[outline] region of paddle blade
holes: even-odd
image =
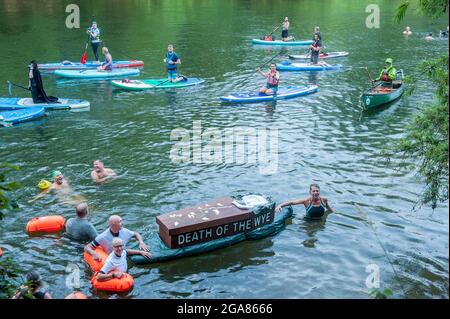
[[[87,57],[86,52],[84,52],[80,60],[81,63],[84,64],[86,63],[87,59]]]

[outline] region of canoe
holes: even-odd
[[[37,119],[45,115],[45,109],[42,107],[32,107],[32,108],[16,110],[8,111],[0,111],[0,125],[12,125],[20,123]]]
[[[255,240],[274,235],[282,231],[285,227],[285,223],[288,218],[292,217],[293,213],[292,207],[286,207],[280,212],[275,214],[274,221],[271,223],[249,232],[245,233],[241,233],[227,237],[217,239],[207,242],[181,248],[170,249],[161,239],[158,233],[154,232],[149,236],[151,237],[145,240],[151,249],[152,258],[149,259],[140,255],[132,255],[131,260],[136,264],[147,264],[171,260],[187,256],[199,254],[230,246],[246,240]],[[270,203],[270,209],[275,209],[275,203]],[[262,206],[262,209],[269,209],[265,206]]]
[[[105,79],[119,77],[134,75],[139,75],[140,72],[139,69],[123,68],[115,69],[111,71],[99,71],[95,69],[81,70],[55,70],[54,74],[61,77],[83,79]]]
[[[58,103],[49,103],[51,104],[44,103],[34,104],[32,98],[18,98],[0,97],[0,110],[8,110],[29,109],[35,107],[42,107],[47,110],[75,109],[82,109],[90,107],[90,102],[85,100],[77,99],[66,99],[62,98],[58,99]]]
[[[381,85],[374,87],[376,88],[371,88],[364,92],[361,96],[361,103],[364,109],[368,110],[394,101],[400,98],[404,92],[404,85],[400,81],[396,83],[394,80],[392,87],[384,87]]]
[[[308,63],[292,63],[288,61],[285,61],[281,63],[277,63],[276,66],[277,70],[284,71],[320,71],[331,70],[335,70],[339,69],[342,65],[338,64],[336,65],[312,65]]]
[[[89,61],[84,64],[79,62],[63,61],[62,62],[52,63],[48,63],[38,64],[38,68],[43,71],[56,70],[77,70],[92,69],[96,69],[101,63],[99,64],[94,61]],[[139,60],[124,60],[122,61],[113,61],[113,68],[135,68],[144,66],[144,62]]]
[[[121,80],[117,80],[110,82],[116,87],[127,90],[137,90],[135,91],[150,89],[156,89],[179,88],[193,86],[204,83],[205,80],[198,78],[192,77],[194,78],[187,78],[187,80],[174,83],[167,80],[167,78],[154,79],[138,80],[131,80],[127,79]]]
[[[319,54],[319,58],[322,59],[335,58],[348,56],[350,54],[347,52],[341,51],[343,52],[337,52],[321,53]],[[289,55],[289,58],[292,59],[310,59],[311,55],[309,54],[303,54],[301,55]]]
[[[309,85],[311,86],[295,87],[279,88],[276,95],[268,95],[255,93],[247,94],[237,93],[239,94],[231,94],[220,98],[222,101],[238,103],[251,103],[264,102],[284,99],[288,99],[302,96],[314,93],[318,91],[318,86],[314,85]]]
[[[278,40],[270,41],[258,39],[252,39],[253,44],[273,45],[286,46],[306,45],[310,45],[314,42],[311,40],[304,40],[294,41],[296,40],[290,41],[284,41]]]

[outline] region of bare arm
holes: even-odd
[[[262,72],[260,68],[257,68],[256,71],[260,73],[263,77],[267,77],[267,74],[263,72]]]
[[[137,232],[134,233],[135,237],[139,243],[139,248],[144,251],[149,252],[149,248],[148,247],[144,242],[142,239],[142,236]]]
[[[280,211],[283,207],[288,206],[303,204],[310,199],[308,198],[304,199],[299,199],[283,202],[276,207],[276,212]]]
[[[126,249],[127,255],[140,255],[149,259],[152,257],[150,253],[146,251],[131,249]]]
[[[84,251],[92,256],[96,261],[100,261],[101,259],[100,255],[96,252],[94,250],[91,243],[88,244],[84,246]]]
[[[323,197],[322,198],[322,199],[326,207],[327,211],[331,213],[334,212],[334,211],[329,204],[329,202],[327,198]]]
[[[114,272],[108,274],[104,274],[100,272],[97,275],[97,280],[100,281],[106,281],[115,278],[121,278],[123,274],[124,273],[118,272],[114,273]]]

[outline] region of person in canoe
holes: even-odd
[[[288,17],[285,17],[283,22],[282,23],[282,41],[288,41],[288,32],[290,24]]]
[[[280,79],[280,75],[278,71],[276,69],[276,65],[275,63],[271,63],[269,72],[266,73],[262,72],[260,68],[255,69],[264,77],[268,79],[266,85],[259,90],[260,94],[271,95],[275,95],[277,92]]]
[[[58,99],[57,97],[49,96],[48,97],[44,89],[42,80],[37,61],[33,60],[28,67],[29,69],[29,89],[31,92],[33,103],[37,104],[42,103],[57,103]]]
[[[101,44],[100,35],[100,29],[99,29],[95,20],[93,20],[91,24],[91,27],[87,29],[87,34],[89,35],[89,39],[92,47],[96,62],[100,64],[99,58],[98,49],[100,42]]]
[[[281,211],[282,207],[303,204],[306,209],[306,217],[315,219],[322,218],[327,211],[331,213],[334,211],[331,207],[327,198],[320,195],[320,189],[319,185],[314,183],[310,185],[309,198],[299,199],[284,202],[277,206],[275,210],[277,212]]]
[[[403,35],[410,36],[408,35],[412,35],[412,32],[410,27],[408,25],[403,32]]]
[[[111,55],[109,52],[108,48],[104,47],[103,46],[102,51],[103,55],[105,56],[105,60],[102,64],[102,65],[97,68],[98,71],[112,71],[113,67],[113,60]]]
[[[167,48],[167,52],[165,57],[163,61],[166,64],[166,68],[168,77],[168,81],[174,83],[187,79],[183,76],[179,77],[177,71],[178,71],[178,67],[181,63],[181,61],[177,54],[174,50],[173,45],[169,44]]]
[[[397,70],[393,67],[393,59],[388,57],[385,61],[385,66],[380,73],[379,77],[374,80],[374,82],[381,81],[382,85],[385,86],[392,86],[392,82],[395,78]]]

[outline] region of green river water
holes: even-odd
[[[158,230],[154,219],[158,215],[223,196],[252,192],[270,195],[278,201],[307,197],[309,183],[320,183],[322,195],[328,197],[336,212],[320,223],[304,220],[304,207],[296,207],[284,230],[276,236],[240,244],[205,254],[147,266],[132,266],[129,271],[135,277],[135,287],[129,294],[111,297],[132,298],[368,298],[366,267],[373,264],[380,268],[381,289],[391,288],[396,298],[449,298],[449,232],[448,203],[440,204],[434,211],[425,206],[412,210],[425,184],[411,172],[398,171],[385,165],[380,153],[389,143],[402,136],[404,128],[418,111],[433,100],[433,87],[422,77],[414,94],[376,112],[362,113],[358,105],[359,96],[369,84],[363,67],[367,66],[373,75],[380,70],[386,57],[393,57],[395,66],[411,74],[422,60],[448,50],[448,42],[439,38],[430,43],[423,39],[427,31],[437,32],[447,26],[445,18],[435,21],[409,13],[400,26],[392,20],[397,1],[384,0],[258,1],[214,0],[122,1],[77,1],[81,11],[81,29],[67,29],[65,8],[71,1],[0,1],[0,82],[27,83],[27,64],[33,59],[43,62],[80,59],[86,39],[85,31],[91,15],[95,14],[105,42],[116,60],[131,57],[145,62],[141,78],[164,77],[163,57],[166,45],[172,42],[182,61],[180,73],[205,78],[205,84],[194,88],[164,91],[126,92],[114,90],[108,81],[67,81],[44,75],[47,94],[90,100],[91,106],[88,112],[53,111],[40,121],[0,129],[0,161],[21,164],[22,170],[13,176],[24,185],[17,193],[21,211],[9,213],[0,224],[0,246],[13,256],[23,273],[35,269],[42,274],[53,297],[61,298],[72,291],[65,284],[67,263],[76,263],[81,269],[81,291],[89,296],[110,297],[92,291],[89,282],[91,275],[82,260],[82,245],[59,236],[30,237],[23,229],[30,218],[50,214],[74,215],[74,208],[49,197],[31,204],[26,202],[37,193],[37,183],[54,169],[61,169],[78,195],[85,196],[91,208],[91,220],[99,232],[105,230],[110,214],[121,214],[127,228],[138,231],[145,237]],[[344,65],[340,71],[319,73],[282,73],[282,85],[317,84],[321,88],[318,93],[297,99],[248,105],[222,104],[218,98],[230,93],[257,90],[265,81],[254,72],[257,66],[279,52],[280,48],[252,45],[251,40],[271,31],[274,24],[285,16],[291,19],[290,33],[298,39],[310,39],[314,25],[320,25],[327,51],[350,51],[349,57],[327,61]],[[175,128],[192,130],[195,121],[201,121],[202,129],[215,128],[222,132],[229,128],[278,129],[278,156],[275,171],[263,175],[259,163],[192,163],[173,163],[169,156],[174,143],[169,137]],[[89,175],[93,159],[101,158],[121,175],[115,182],[99,186],[92,184]],[[379,4],[381,17],[379,30],[366,28],[366,5]],[[276,61],[281,62],[289,54],[306,54],[306,47],[288,47]],[[415,33],[407,39],[400,34],[407,24]],[[354,206],[356,202],[373,222],[373,228]],[[27,96],[27,92],[14,87],[13,96]],[[8,96],[6,85],[0,88],[0,96]],[[388,259],[378,241],[377,235],[388,254]]]

